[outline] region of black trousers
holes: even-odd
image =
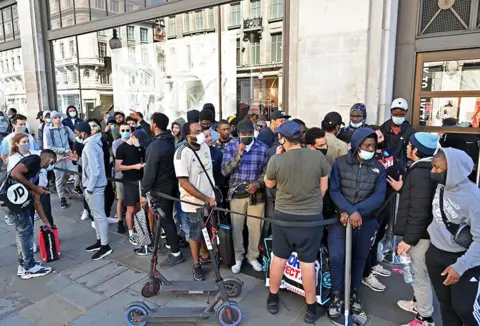
[[[54,224],[54,222],[52,214],[51,203],[50,194],[45,194],[40,196],[41,203],[45,214],[49,223],[53,226]]]
[[[180,252],[179,245],[180,238],[179,238],[175,222],[173,218],[173,213],[174,201],[168,200],[161,198],[157,198],[157,202],[159,203],[159,207],[164,211],[165,215],[161,220],[161,226],[166,234],[167,242],[171,249],[170,249],[172,253],[176,253]],[[173,193],[165,193],[173,197],[176,193],[176,189]],[[157,233],[155,236],[159,236]]]
[[[381,242],[385,235],[387,231],[388,223],[387,219],[384,219],[384,221],[377,229],[375,236],[375,240],[367,258],[363,274],[363,277],[366,278],[371,274],[372,270],[373,267],[380,263],[377,258],[378,245]]]
[[[446,277],[440,274],[449,266],[455,263],[459,257],[465,253],[451,253],[440,250],[431,244],[426,254],[426,261],[428,273],[433,287],[440,304],[443,325],[448,326],[476,326],[480,325],[480,285],[479,281],[480,273],[480,266],[467,270],[456,284],[448,286],[442,285]]]

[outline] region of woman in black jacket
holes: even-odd
[[[412,262],[412,266],[416,281],[412,284],[416,302],[402,300],[397,303],[403,310],[417,312],[415,319],[423,325],[433,325],[433,300],[432,287],[428,275],[425,258],[426,252],[430,244],[427,228],[432,221],[432,203],[437,184],[431,179],[430,174],[432,167],[431,161],[437,147],[439,137],[430,133],[418,132],[411,136],[407,149],[407,158],[413,162],[408,166],[405,182],[395,180],[389,177],[388,181],[394,190],[401,191],[396,223],[394,227],[395,235],[404,236],[397,249],[399,255],[410,255]]]

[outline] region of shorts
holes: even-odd
[[[123,184],[124,198],[124,205],[128,207],[133,207],[140,203],[140,198],[139,187],[138,182],[134,183],[135,182],[127,182]]]
[[[123,183],[119,182],[115,182],[116,195],[116,199],[119,200],[124,200],[124,187]]]
[[[200,218],[203,218],[203,216],[197,213],[184,213],[185,215],[185,219],[187,220],[189,228],[189,236],[190,240],[197,242],[202,242],[203,240],[202,227],[203,223],[200,222]]]
[[[314,263],[318,256],[321,245],[324,226],[312,227],[284,227],[272,223],[272,231],[273,253],[276,257],[283,259],[288,260],[292,252],[296,252],[300,262],[309,263]],[[294,215],[285,213],[275,210],[273,216],[274,219],[292,222],[324,220],[322,214],[312,215]]]

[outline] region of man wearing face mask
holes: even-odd
[[[281,110],[276,110],[271,113],[270,118],[271,122],[270,123],[270,127],[262,130],[258,135],[257,140],[263,143],[268,147],[271,148],[277,140],[275,134],[275,130],[284,122],[291,117]]]
[[[212,127],[214,120],[214,115],[210,108],[209,110],[207,107],[207,109],[203,109],[200,113],[200,126],[202,127],[202,131],[206,130],[210,130],[213,142],[217,141],[220,137],[219,135]]]
[[[347,144],[336,137],[344,123],[341,116],[338,112],[328,112],[325,117],[321,124],[322,129],[325,133],[327,141],[328,147],[326,157],[329,163],[333,165],[336,159],[339,157],[347,154],[348,150]]]
[[[367,112],[365,104],[361,103],[355,103],[350,110],[350,122],[348,126],[342,128],[339,133],[337,137],[341,140],[347,143],[350,143],[353,132],[358,129],[364,127],[368,127],[366,124]]]
[[[2,142],[3,138],[7,136],[8,134],[9,123],[5,117],[4,112],[1,112],[0,110],[0,143]]]
[[[1,157],[3,162],[7,163],[11,145],[11,142],[14,136],[19,133],[23,133],[27,134],[26,129],[26,124],[27,118],[21,114],[17,114],[12,118],[13,132],[6,136],[2,141],[0,148]],[[35,151],[40,149],[32,135],[28,134],[29,141],[30,147],[30,151]]]
[[[116,121],[114,117],[108,117],[107,122],[107,124],[104,130],[104,134],[103,136],[104,138],[107,142],[110,148],[112,145],[114,140],[115,140],[121,137],[120,136],[118,132],[117,125]]]
[[[397,158],[399,163],[399,167],[403,174],[406,170],[406,149],[410,138],[415,132],[415,131],[408,121],[406,121],[405,117],[408,110],[408,104],[406,100],[402,98],[396,98],[391,105],[391,112],[392,118],[388,120],[381,126],[381,130],[385,138],[385,148],[389,150],[390,154]]]
[[[38,139],[41,150],[44,146],[43,142],[44,143],[43,139],[45,126],[50,126],[52,121],[50,117],[51,113],[51,112],[47,110],[42,112],[41,111],[42,117],[41,122],[38,129]]]
[[[14,130],[13,122],[12,121],[13,117],[17,114],[17,110],[14,108],[10,108],[8,111],[8,116],[7,114],[9,125],[7,132],[10,133]]]
[[[67,107],[67,118],[63,119],[62,124],[67,127],[73,132],[77,124],[83,121],[79,117],[78,111],[76,107],[72,105],[71,105]]]
[[[347,155],[342,156],[334,162],[330,176],[329,192],[341,221],[329,227],[328,238],[328,247],[336,249],[330,251],[330,258],[332,289],[332,301],[328,313],[330,318],[337,323],[342,316],[343,304],[349,304],[360,321],[366,321],[366,315],[361,304],[358,291],[360,286],[366,260],[373,242],[374,235],[377,228],[377,222],[375,218],[375,213],[385,200],[387,182],[385,167],[374,158],[377,141],[377,135],[371,128],[359,128],[352,136],[351,148]],[[352,241],[355,245],[352,255],[351,287],[352,293],[351,302],[345,303],[343,298],[344,288],[345,247],[346,225],[348,221],[352,227]]]
[[[228,194],[231,199],[230,204],[231,210],[240,213],[243,215],[232,214],[232,229],[236,263],[232,268],[232,273],[239,273],[244,259],[245,251],[243,240],[243,231],[245,224],[245,214],[260,216],[264,216],[265,198],[265,187],[264,178],[266,167],[268,147],[260,141],[254,139],[254,128],[253,123],[249,120],[243,120],[238,123],[237,127],[239,138],[234,142],[229,143],[225,148],[222,165],[222,172],[225,177],[230,177]],[[262,221],[252,218],[248,218],[246,222],[248,229],[249,244],[246,256],[249,264],[258,272],[262,272],[262,267],[257,260],[259,255],[258,247],[262,230]]]

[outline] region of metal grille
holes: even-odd
[[[456,0],[451,8],[443,10],[438,7],[438,0],[423,0],[422,9],[421,27],[420,32],[421,35],[425,34],[445,32],[467,30],[469,25],[471,10],[471,0]]]

